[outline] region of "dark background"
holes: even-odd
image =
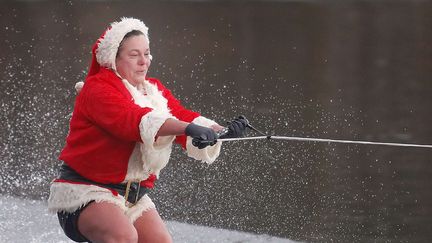
[[[426,1],[130,1],[64,1],[0,1],[0,164],[0,193],[46,200],[49,192],[49,182],[55,177],[59,162],[57,158],[64,143],[75,95],[74,84],[84,79],[89,65],[91,46],[109,24],[123,16],[139,17],[149,26],[153,60],[150,75],[159,78],[188,107],[222,124],[242,113],[259,129],[278,135],[431,144],[432,61],[432,4]],[[310,242],[427,242],[432,239],[432,149],[257,140],[253,141],[225,143],[220,158],[211,166],[188,158],[177,145],[170,161],[151,196],[164,219],[273,235]]]

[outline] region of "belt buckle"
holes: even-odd
[[[126,206],[130,208],[134,206],[137,202],[139,196],[140,188],[140,180],[129,180],[127,183],[126,188],[125,195],[124,197]],[[133,203],[128,201],[128,199],[131,188],[132,183],[137,183],[137,187],[135,197],[135,199]]]

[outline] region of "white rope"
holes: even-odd
[[[419,144],[399,143],[377,142],[366,141],[350,140],[327,139],[317,138],[292,137],[282,136],[258,136],[254,137],[234,138],[221,139],[217,139],[217,141],[225,142],[232,141],[250,140],[265,139],[285,140],[294,141],[301,141],[316,142],[337,143],[354,144],[377,145],[390,146],[407,147],[428,148],[432,148],[432,145]]]
[[[269,139],[269,137],[274,137],[272,136],[257,136],[253,137],[247,137],[237,138],[233,138],[217,139],[217,141],[225,142],[228,141],[232,141],[249,140],[265,139]]]

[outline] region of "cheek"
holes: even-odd
[[[120,60],[116,62],[116,67],[117,71],[121,76],[125,78],[127,77],[129,73],[131,68],[130,67],[128,63],[122,60]]]
[[[120,69],[124,72],[129,70],[131,68],[131,64],[127,61],[123,60],[119,60],[121,61],[118,61],[116,65],[117,65],[118,69]]]

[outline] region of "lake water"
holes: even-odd
[[[91,46],[108,24],[122,16],[132,16],[143,19],[149,27],[153,60],[150,75],[159,78],[185,105],[222,124],[241,114],[245,115],[256,128],[277,135],[405,143],[432,144],[431,111],[432,93],[432,4],[425,1],[228,1],[219,2],[171,1],[144,3],[136,2],[84,2],[10,1],[0,3],[1,36],[0,129],[0,193],[45,200],[48,195],[49,182],[55,177],[59,163],[57,159],[67,133],[69,116],[73,108],[75,82],[83,80],[89,63]],[[177,146],[169,165],[162,173],[156,189],[151,193],[164,219],[269,235],[309,242],[429,242],[432,238],[432,150],[428,149],[300,142],[258,140],[225,143],[220,158],[212,165],[206,165],[188,158]]]

